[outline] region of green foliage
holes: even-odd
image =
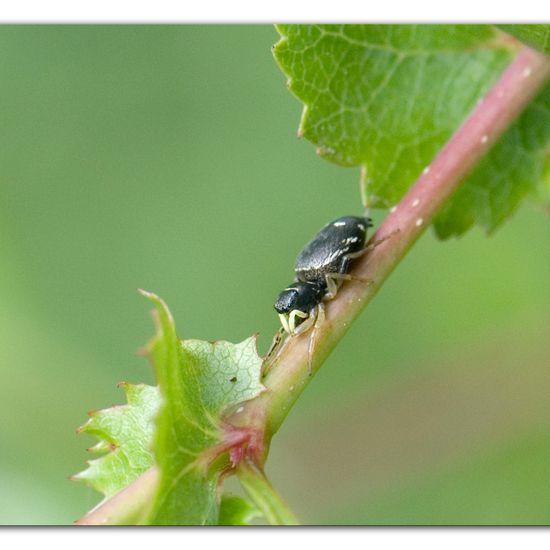
[[[155,463],[160,467],[160,481],[151,508],[142,522],[154,524],[217,524],[218,520],[228,524],[245,524],[259,512],[245,500],[235,497],[225,497],[220,511],[217,493],[217,484],[222,464],[213,467],[201,457],[201,453],[220,442],[220,424],[222,412],[228,407],[255,397],[264,389],[259,380],[262,361],[256,351],[256,339],[252,337],[238,344],[221,341],[212,343],[196,340],[178,340],[172,316],[165,303],[154,294],[143,292],[155,305],[157,334],[147,346],[160,387],[123,384],[129,404],[91,413],[91,419],[79,430],[99,437],[100,442],[90,450],[109,453],[91,463],[87,470],[74,476],[110,497],[128,485]]]
[[[537,49],[545,53],[550,54],[550,25],[546,24],[508,24],[506,25],[499,25],[500,28],[513,35],[521,41],[528,45]]]
[[[261,515],[260,511],[248,501],[240,497],[233,495],[223,495],[221,501],[218,521],[219,525],[237,525],[242,526],[251,524],[253,520]]]
[[[162,395],[162,404],[159,411],[154,442],[156,462],[160,470],[159,488],[153,504],[149,522],[155,524],[217,524],[218,517],[217,484],[221,468],[208,468],[200,458],[201,453],[220,442],[220,421],[222,412],[228,407],[252,398],[259,394],[263,388],[259,381],[262,361],[257,353],[255,338],[250,338],[239,344],[220,341],[212,343],[195,340],[179,340],[172,317],[165,303],[155,295],[143,292],[156,305],[157,334],[148,347]]]
[[[108,453],[100,458],[90,461],[87,469],[72,478],[84,481],[92,487],[102,493],[108,498],[128,485],[152,465],[154,461],[151,449],[151,444],[154,427],[154,417],[159,407],[160,397],[158,388],[142,384],[135,385],[124,383],[119,385],[125,390],[128,404],[92,412],[89,421],[78,431],[96,436],[100,441],[89,450],[95,453]]]
[[[517,208],[523,198],[528,196],[534,201],[547,206],[550,200],[550,188],[548,176],[549,158],[547,152],[550,141],[550,85],[542,91],[482,160],[464,184],[436,219],[435,226],[438,235],[443,238],[463,233],[476,222],[490,232],[502,224]]]
[[[275,58],[287,76],[290,90],[305,104],[299,133],[317,145],[320,156],[342,165],[365,167],[369,205],[385,209],[397,203],[476,104],[500,75],[513,56],[512,46],[495,27],[477,25],[282,25],[278,29],[282,38],[275,47]],[[436,231],[441,238],[463,233],[475,223],[491,232],[510,216],[527,194],[545,202],[550,198],[543,185],[546,151],[550,142],[550,92],[547,88],[500,140],[474,172],[435,222]]]

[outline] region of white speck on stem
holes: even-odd
[[[483,135],[481,139],[481,143],[483,144],[487,143],[488,140],[488,136],[487,135]]]
[[[236,411],[236,413],[240,413],[244,410],[244,406],[240,406]]]
[[[531,75],[532,71],[531,67],[527,66],[523,71],[522,76],[525,78],[527,78]]]
[[[430,171],[430,166],[426,166],[423,171],[423,174],[428,174]]]
[[[420,203],[420,199],[417,198],[413,201],[412,206],[413,208],[418,206]]]
[[[397,209],[397,205],[393,205],[395,206],[391,207],[389,211],[391,212],[389,213],[394,213]]]
[[[422,225],[423,224],[423,220],[422,218],[418,218],[415,223],[416,226],[418,227]]]
[[[294,389],[294,385],[292,385],[289,387],[289,391],[292,392]]]

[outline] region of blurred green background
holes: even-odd
[[[138,286],[158,293],[171,305],[181,337],[240,341],[258,330],[263,351],[279,323],[272,307],[275,296],[291,279],[296,252],[326,221],[344,214],[361,212],[357,169],[341,169],[317,158],[312,145],[295,137],[302,106],[289,93],[269,49],[278,37],[272,26],[0,26],[1,135],[0,189],[1,227],[0,311],[2,384],[0,398],[0,524],[69,524],[101,500],[99,494],[67,477],[83,469],[92,438],[74,433],[90,410],[124,402],[117,381],[153,382],[149,364],[135,352],[152,334],[149,303],[136,293]],[[308,388],[273,443],[267,472],[303,523],[385,524],[550,523],[550,288],[550,226],[544,213],[526,205],[491,239],[475,229],[462,239],[439,243],[429,231],[405,259]]]

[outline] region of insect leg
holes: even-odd
[[[314,309],[312,309],[309,314],[303,312],[298,310],[293,310],[290,314],[289,320],[289,324],[291,331],[291,335],[297,335],[307,331],[314,324],[315,320]],[[306,319],[301,324],[296,327],[295,321],[296,317],[300,317]]]
[[[278,357],[283,348],[283,345],[285,341],[285,336],[287,333],[283,327],[280,327],[274,336],[271,345],[263,359],[262,370],[262,377],[266,375],[270,367],[273,363]]]
[[[348,254],[348,258],[353,259],[357,258],[374,249],[381,244],[392,237],[396,234],[400,232],[399,228],[392,231],[392,232],[378,240],[366,246],[360,251],[354,253]]]
[[[357,281],[362,282],[367,284],[372,283],[372,280],[360,277],[347,273],[331,273],[325,275],[325,279],[327,284],[327,292],[324,297],[325,300],[330,300],[335,297],[337,290],[339,286],[339,282],[344,280],[349,281]]]
[[[333,276],[333,274],[329,274],[325,274],[325,279],[327,287],[327,291],[325,294],[324,299],[329,300],[335,297],[339,286],[338,277]]]

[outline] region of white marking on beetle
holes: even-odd
[[[428,174],[430,171],[430,166],[426,166],[423,171],[423,174]]]
[[[413,201],[412,206],[413,208],[418,206],[420,203],[420,199],[417,198]]]
[[[422,218],[418,218],[415,223],[416,226],[418,227],[422,225],[423,224],[423,220]]]
[[[359,223],[358,226],[363,232],[366,229],[364,225]]]
[[[397,209],[397,205],[394,205],[394,206],[390,208],[390,213],[394,213]]]
[[[483,144],[487,143],[488,139],[488,137],[485,133],[485,135],[483,135],[481,139],[481,143]]]
[[[240,413],[244,410],[244,406],[240,406],[236,411],[236,413]]]
[[[345,222],[341,221],[337,222],[336,221],[333,225],[336,227],[345,226],[346,224]]]
[[[525,78],[529,77],[531,75],[532,71],[531,67],[527,66],[523,71],[522,76]]]
[[[334,251],[328,256],[327,261],[329,262],[333,260],[339,256],[342,252],[341,250],[337,250],[335,251]]]

